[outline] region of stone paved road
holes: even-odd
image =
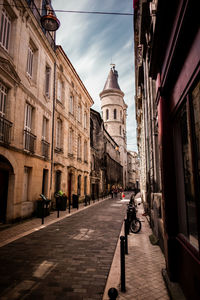
[[[114,199],[109,199],[98,204],[60,221],[0,248],[0,300],[12,300],[23,299],[30,300],[34,299],[47,300],[60,300],[65,299],[74,300],[89,299],[93,300],[102,298],[107,278],[112,261],[116,245],[126,210],[126,204]]]

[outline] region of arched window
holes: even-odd
[[[120,136],[121,134],[121,127],[120,125],[119,130]]]
[[[106,120],[110,119],[109,118],[109,111],[110,110],[106,109]]]
[[[117,119],[117,111],[118,110],[114,109],[114,119]]]

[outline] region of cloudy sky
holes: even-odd
[[[55,10],[62,10],[62,12],[56,11],[56,15],[62,24],[56,34],[56,41],[58,45],[61,45],[72,63],[95,103],[92,108],[100,112],[101,106],[99,95],[103,88],[107,78],[110,68],[110,64],[115,63],[119,76],[118,82],[121,89],[125,94],[124,100],[128,106],[127,127],[127,146],[129,150],[137,151],[135,111],[134,96],[135,92],[134,87],[134,68],[133,35],[133,16],[94,14],[72,13],[63,11],[74,11],[105,12],[110,13],[114,12],[127,13],[133,13],[133,0],[81,0],[52,0],[52,5]]]

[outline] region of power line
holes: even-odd
[[[126,13],[112,12],[108,12],[92,11],[85,11],[69,10],[58,10],[60,9],[55,10],[53,9],[54,12],[65,13],[70,13],[87,14],[94,14],[111,15],[117,15],[128,16],[132,16],[135,14],[131,13]],[[4,3],[0,4],[2,6],[7,6],[19,8],[30,8],[31,10],[31,7],[27,6],[23,6],[11,4],[2,4]],[[38,9],[37,7],[38,11],[42,11],[42,9]]]

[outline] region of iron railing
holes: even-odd
[[[30,132],[26,130],[24,130],[24,149],[31,152],[32,153],[36,152],[35,151],[35,144],[36,136],[34,135]]]
[[[13,124],[11,123],[13,122],[8,121],[8,120],[1,116],[0,117],[0,141],[6,144],[9,144],[11,139],[11,129]]]

